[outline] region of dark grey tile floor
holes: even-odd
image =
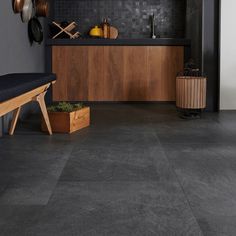
[[[40,132],[40,123],[37,117],[19,124],[14,137],[5,136],[0,139],[0,235],[21,236],[61,236],[93,235],[110,236],[117,235],[138,236],[161,235],[165,236],[236,235],[236,112],[205,113],[201,120],[180,120],[173,105],[137,105],[101,104],[92,106],[92,123],[90,127],[71,135],[61,135],[57,134],[50,137]]]

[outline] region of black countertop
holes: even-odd
[[[92,46],[103,46],[101,45],[108,46],[113,46],[111,45],[120,46],[190,46],[191,42],[189,39],[166,38],[161,38],[153,39],[149,38],[145,39],[92,39],[88,38],[86,39],[49,39],[46,41],[46,45],[50,46],[59,45],[65,45],[77,46],[75,45],[81,46],[85,45]]]

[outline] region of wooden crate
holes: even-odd
[[[90,107],[86,107],[79,110],[68,113],[69,112],[48,112],[50,123],[51,123],[52,131],[56,133],[71,133],[81,129],[89,126],[90,124]],[[46,132],[46,126],[44,121],[42,121],[42,130]]]
[[[187,109],[202,109],[206,108],[206,99],[207,83],[207,79],[204,77],[195,77],[181,76],[176,78],[176,105],[178,108]]]

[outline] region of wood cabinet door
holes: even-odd
[[[53,87],[53,101],[84,101],[88,100],[88,57],[88,47],[64,46],[54,46],[52,50],[53,58],[53,73],[57,73],[57,81]]]
[[[89,93],[88,74],[88,67],[89,59],[87,51],[88,51],[88,47],[71,47],[67,48],[68,52],[67,55],[71,55],[67,58],[67,63],[69,64],[67,68],[67,75],[66,80],[68,81],[67,84],[67,88],[68,100],[71,101],[84,101],[88,100]]]
[[[124,87],[123,85],[124,93],[123,100],[126,101],[146,101],[148,96],[147,91],[148,86],[147,85],[147,75],[148,77],[147,71],[148,73],[147,68],[148,63],[147,59],[147,48],[142,46],[128,46],[124,47],[124,61],[123,59],[124,67]]]
[[[105,88],[105,84],[104,71],[105,67],[104,60],[104,47],[102,46],[89,46],[87,49],[88,58],[88,62],[82,70],[87,70],[87,75],[84,79],[88,81],[88,100],[91,101],[103,101]],[[82,60],[82,58],[79,59]]]
[[[175,101],[176,81],[176,77],[177,73],[183,70],[184,65],[184,47],[180,46],[147,46],[148,54],[148,95],[148,101]]]
[[[108,46],[104,47],[104,62],[105,66],[104,75],[104,100],[107,101],[123,101],[124,99],[124,68],[124,54],[125,48],[122,46],[111,46],[107,47]]]
[[[147,90],[148,90],[147,100],[153,101],[160,100],[166,92],[163,85],[165,84],[161,75],[162,71],[161,64],[162,47],[148,47],[148,66],[147,64],[148,69],[148,73],[147,78],[148,82],[148,86]]]
[[[122,101],[124,97],[123,91],[124,75],[124,46],[93,46],[88,48],[88,70],[89,92],[89,98],[88,96],[89,101]]]
[[[166,101],[175,101],[176,99],[176,77],[179,72],[183,71],[184,65],[184,49],[183,47],[171,46],[167,47],[163,47],[162,52],[162,72],[161,76],[167,78],[163,81],[165,81],[163,88],[166,92],[161,98],[161,100]]]
[[[53,48],[52,46],[52,72],[56,74],[57,76],[57,80],[55,84],[53,86],[53,101],[67,101],[68,99],[67,89],[67,85],[68,57],[68,52],[67,47],[58,47],[54,46]]]

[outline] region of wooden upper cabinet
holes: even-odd
[[[175,84],[176,74],[183,69],[184,57],[184,47],[180,46],[53,46],[52,52],[53,68],[53,72],[57,74],[58,79],[53,88],[53,97],[54,101],[175,101]]]

